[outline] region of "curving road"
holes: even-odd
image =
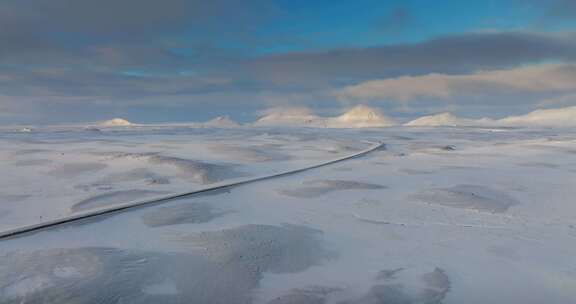
[[[224,183],[218,183],[212,186],[198,190],[180,193],[139,201],[125,203],[99,209],[78,213],[65,217],[32,225],[24,226],[0,232],[0,240],[9,238],[18,237],[22,235],[39,231],[66,224],[109,214],[117,213],[141,207],[160,204],[174,199],[192,196],[202,193],[236,187],[243,185],[299,173],[330,165],[363,156],[380,149],[385,148],[385,144],[381,142],[372,143],[372,145],[368,148],[350,155],[327,161],[318,164],[297,169],[274,174],[250,178]]]

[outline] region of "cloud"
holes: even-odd
[[[572,0],[554,0],[556,1],[552,1],[552,6],[550,12],[551,15],[555,17],[566,18],[570,20],[574,20],[572,19],[576,17],[576,1]]]
[[[112,0],[4,0],[0,9],[0,17],[1,32],[6,33],[38,32],[42,33],[55,31],[71,34],[76,33],[80,34],[109,35],[114,38],[137,39],[134,34],[147,36],[161,32],[184,29],[185,26],[200,27],[205,31],[224,27],[228,28],[249,26],[253,24],[250,19],[257,20],[266,14],[266,10],[272,8],[265,1],[259,0],[242,3],[231,0],[214,0],[210,1],[192,0],[124,0],[120,1]],[[257,8],[261,10],[257,12],[252,11]],[[107,37],[97,37],[103,40]]]
[[[548,64],[546,65],[529,66],[503,70],[481,71],[470,74],[462,74],[454,75],[433,73],[421,76],[405,76],[394,78],[367,81],[356,85],[348,86],[338,91],[337,95],[342,98],[366,100],[375,99],[390,99],[398,101],[407,101],[424,97],[443,99],[447,99],[458,96],[472,96],[514,92],[521,93],[538,93],[555,92],[566,93],[576,91],[576,64]]]
[[[539,102],[538,106],[548,107],[551,106],[568,106],[572,105],[572,106],[576,105],[576,93],[571,93],[573,94],[562,95],[555,97],[545,99],[540,102]]]
[[[540,8],[544,19],[548,19],[549,22],[558,22],[559,19],[573,20],[574,17],[576,17],[576,1],[572,0],[520,0],[520,3],[525,4],[532,4]]]
[[[169,54],[171,48],[209,48],[225,38],[230,43],[237,43],[251,39],[253,30],[274,11],[274,6],[265,0],[242,2],[227,0],[202,1],[198,0],[98,0],[4,0],[0,8],[0,64],[42,64],[46,65],[83,64],[107,64],[108,57],[102,51],[111,48],[119,55],[112,64],[123,64],[117,59],[123,59],[130,63],[134,63],[133,56],[142,64],[148,62],[154,65],[164,63],[167,57],[176,58],[176,54]]]
[[[85,49],[90,46],[120,41],[124,42],[145,41],[166,31],[181,28],[187,21],[187,5],[185,0],[169,0],[165,1],[141,0],[126,0],[120,1],[104,0],[100,1],[80,0],[4,0],[0,8],[0,62],[7,62],[13,64],[20,62],[29,63],[25,60],[32,59],[36,62],[51,63],[55,58],[57,63],[70,57],[77,58],[86,57]]]
[[[509,68],[517,65],[550,61],[576,61],[576,33],[539,33],[513,32],[469,33],[442,37],[417,43],[392,45],[368,48],[347,48],[305,53],[287,53],[271,56],[250,56],[236,49],[218,46],[215,41],[228,41],[225,37],[238,35],[242,39],[252,39],[239,33],[259,24],[262,17],[257,16],[236,29],[234,18],[250,19],[250,15],[260,14],[258,1],[250,2],[239,16],[225,17],[236,13],[226,10],[225,0],[199,6],[195,14],[207,15],[195,21],[202,32],[202,22],[208,22],[207,32],[192,36],[193,43],[172,40],[172,36],[166,34],[187,20],[167,20],[168,11],[179,8],[177,0],[168,0],[167,8],[158,8],[157,22],[166,23],[155,29],[148,29],[148,25],[138,26],[145,18],[130,16],[130,21],[103,18],[111,28],[96,29],[97,19],[76,18],[63,20],[60,25],[43,25],[44,16],[37,16],[40,8],[51,1],[39,0],[38,6],[27,7],[31,0],[8,0],[8,5],[0,7],[0,24],[10,24],[17,27],[0,27],[0,90],[4,96],[3,106],[21,120],[38,122],[77,119],[98,120],[110,115],[127,116],[127,112],[141,114],[135,119],[144,121],[159,113],[179,119],[188,115],[243,113],[247,109],[289,104],[304,105],[325,109],[336,106],[331,92],[335,89],[375,79],[413,78],[431,74],[446,75],[467,75],[474,71]],[[105,0],[91,3],[129,12],[127,3],[136,3],[131,0],[115,8],[113,0]],[[148,14],[162,0],[145,6],[147,12],[134,11],[134,14]],[[182,44],[190,49],[189,55],[175,52]],[[427,103],[426,107],[442,110],[442,105]],[[86,13],[83,9],[72,6],[79,17]],[[50,19],[58,19],[58,13],[47,10]],[[446,91],[438,90],[434,93],[445,97]],[[53,0],[55,4],[62,5],[66,0]],[[242,4],[233,1],[229,9]],[[232,23],[219,24],[224,18]],[[130,31],[141,31],[133,36]],[[163,28],[168,32],[158,34]],[[422,93],[431,93],[432,88]],[[357,102],[351,99],[350,106]]]
[[[522,64],[552,61],[576,61],[576,33],[549,34],[525,32],[484,32],[480,33],[469,33],[442,37],[418,43],[390,45],[367,48],[352,48],[331,50],[322,52],[293,53],[257,58],[249,63],[253,74],[265,75],[267,79],[280,83],[316,83],[329,80],[333,83],[349,83],[364,79],[384,78],[405,75],[420,75],[432,73],[459,73],[470,72],[481,69],[492,69],[513,67]]]
[[[122,31],[126,34],[148,31],[154,29],[176,26],[186,21],[187,13],[191,8],[186,0],[168,0],[160,2],[152,0],[126,0],[120,1],[104,0],[100,1],[80,0],[5,0],[0,10],[1,22],[4,33],[42,31],[40,32],[58,31],[71,33],[78,32],[95,34],[110,33],[122,34],[117,31]]]

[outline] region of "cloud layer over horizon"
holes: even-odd
[[[320,1],[308,4],[282,0],[240,2],[228,0],[209,1],[183,0],[154,1],[150,0],[95,1],[87,0],[6,0],[0,8],[0,113],[0,123],[49,123],[99,120],[119,116],[148,122],[199,120],[225,114],[241,121],[251,120],[259,109],[277,106],[308,106],[323,113],[332,113],[344,107],[365,103],[383,108],[386,112],[412,117],[449,110],[474,116],[490,116],[526,112],[540,106],[576,106],[576,26],[574,1],[503,1],[494,7],[480,3],[464,6],[456,1],[440,1],[432,9],[422,0],[381,2],[377,1],[343,2]],[[443,17],[453,13],[453,26],[446,25]]]

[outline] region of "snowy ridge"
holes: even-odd
[[[328,120],[328,127],[360,128],[371,127],[386,127],[395,125],[395,122],[379,110],[374,108],[363,105],[359,105],[349,110],[340,116]]]
[[[461,118],[454,115],[448,112],[431,115],[421,117],[404,124],[406,126],[424,126],[428,127],[447,126],[457,127],[458,126],[487,126],[495,124],[494,120],[488,119],[489,118],[475,119]]]
[[[505,125],[522,126],[540,126],[563,127],[567,127],[576,126],[576,105],[575,106],[569,107],[550,109],[539,109],[524,115],[518,116],[511,116],[502,119],[498,121]]]
[[[269,110],[268,114],[264,115],[253,124],[259,126],[304,126],[334,128],[356,128],[385,127],[395,125],[394,121],[381,112],[379,109],[363,105],[359,105],[350,109],[341,115],[336,117],[321,117],[314,114],[310,109],[301,107],[285,109],[283,108]]]
[[[306,127],[329,128],[372,128],[396,126],[396,121],[377,108],[364,105],[357,105],[338,116],[332,117],[317,116],[312,110],[306,107],[273,108],[268,110],[250,125],[257,126]],[[399,125],[414,127],[440,127],[444,126],[457,127],[567,127],[576,127],[576,106],[560,108],[546,109],[538,109],[523,115],[515,115],[499,119],[487,118],[471,118],[459,117],[449,112],[444,112],[422,116]],[[189,125],[197,127],[232,128],[240,127],[242,125],[227,116],[220,116],[206,122],[201,123],[159,124],[160,125]],[[123,127],[140,125],[121,118],[115,118],[98,123],[97,126],[108,127]],[[32,128],[22,128],[19,132],[32,132]]]
[[[483,118],[479,119],[461,118],[447,112],[431,115],[421,117],[404,124],[406,126],[423,126],[427,127],[446,126],[481,126],[504,127],[512,126],[523,127],[571,127],[576,126],[576,106],[570,107],[550,109],[539,109],[524,115],[506,117],[501,119],[497,119]]]
[[[266,113],[254,122],[254,125],[259,126],[290,126],[319,125],[323,119],[317,115],[313,114],[311,110],[305,107],[295,107],[291,108],[275,108],[267,110]]]
[[[299,126],[333,128],[361,128],[388,127],[397,125],[394,120],[383,113],[379,109],[363,105],[358,105],[339,116],[333,117],[321,117],[316,115],[310,110],[306,108],[282,109],[274,109],[256,121],[253,125],[260,126]],[[483,118],[477,119],[459,117],[451,113],[447,112],[423,116],[403,124],[404,126],[419,127],[439,127],[443,126],[460,127],[507,127],[511,126],[524,127],[538,126],[551,127],[571,127],[576,126],[576,106],[552,109],[539,109],[524,115],[512,116],[500,119]]]

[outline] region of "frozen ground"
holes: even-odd
[[[0,303],[347,303],[353,304],[456,303],[576,303],[576,134],[573,130],[497,128],[419,128],[337,129],[247,127],[228,129],[135,126],[90,130],[52,129],[23,133],[6,130],[1,133],[0,222],[2,229],[31,224],[111,204],[191,190],[233,180],[303,167],[363,150],[375,141],[383,141],[387,147],[365,156],[298,174],[219,190],[117,214],[105,216],[0,241]]]
[[[319,137],[310,132],[292,133],[273,129],[254,132],[246,129],[230,129],[179,127],[148,127],[143,127],[86,129],[66,127],[42,129],[24,133],[11,130],[0,132],[0,167],[2,171],[0,178],[0,230],[16,226],[32,224],[115,203],[138,200],[198,189],[223,182],[295,169],[352,153],[366,148],[370,144],[353,138],[340,138],[334,135]]]

